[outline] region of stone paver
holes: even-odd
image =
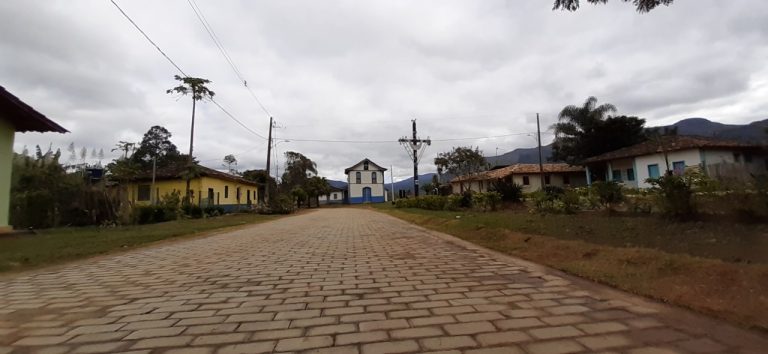
[[[0,352],[94,353],[99,352],[169,353],[261,353],[284,352],[319,353],[556,353],[603,352],[630,353],[758,353],[768,346],[766,335],[747,331],[555,272],[528,262],[496,254],[452,238],[368,210],[348,208],[319,210],[209,237],[164,244],[60,267],[7,276],[0,280]]]

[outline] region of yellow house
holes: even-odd
[[[228,211],[235,211],[249,208],[257,202],[258,183],[246,180],[240,177],[198,165],[199,176],[190,180],[191,203],[202,207],[215,206],[220,207]],[[155,175],[155,181],[153,186],[151,175],[139,177],[127,184],[127,196],[129,201],[136,205],[148,205],[159,202],[163,196],[177,192],[183,197],[186,189],[186,181],[180,177],[181,169],[175,168],[164,169],[160,168]]]

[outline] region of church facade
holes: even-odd
[[[351,204],[374,203],[382,203],[387,201],[386,192],[384,182],[384,173],[387,169],[378,165],[367,158],[352,166],[344,170],[347,176],[348,188],[348,202]]]

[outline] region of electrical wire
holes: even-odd
[[[265,114],[271,117],[270,113],[262,102],[258,98],[251,88],[247,85],[247,81],[226,50],[200,8],[194,0],[187,0],[187,1],[198,19],[199,20],[210,37],[239,80],[248,91]]]
[[[188,76],[160,47],[131,19],[125,12],[114,0],[110,0],[111,2],[121,13],[145,38],[170,62],[184,77]]]
[[[131,24],[160,52],[184,77],[189,77],[151,38],[150,38],[114,0],[109,0]],[[247,126],[227,110],[220,104],[211,98],[210,100],[231,119],[241,126],[249,132],[265,140],[268,139],[267,138]]]

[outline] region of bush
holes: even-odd
[[[213,217],[223,215],[226,213],[225,209],[219,206],[208,206],[203,209],[203,213],[207,216],[209,217]]]
[[[293,212],[295,207],[294,200],[290,195],[282,194],[269,201],[269,209],[263,212],[270,214],[289,214]]]
[[[567,189],[563,194],[560,199],[562,203],[563,211],[568,214],[572,214],[579,210],[581,206],[581,197],[579,192],[572,189]]]
[[[659,206],[663,213],[670,217],[677,219],[688,219],[696,213],[696,208],[693,199],[693,191],[691,183],[691,179],[688,179],[683,176],[670,175],[666,175],[659,178],[653,179],[648,179],[647,182],[651,184],[658,193],[658,200]]]
[[[491,190],[500,194],[502,201],[518,203],[522,202],[523,195],[523,191],[522,186],[513,182],[507,182],[503,180],[499,180],[492,185]]]
[[[500,193],[493,191],[489,192],[485,192],[475,193],[473,196],[473,204],[477,207],[483,210],[487,210],[496,211],[502,199],[502,197]]]
[[[201,218],[204,216],[203,209],[200,207],[196,205],[191,205],[187,204],[182,207],[182,210],[187,217],[198,219],[196,218]]]
[[[598,197],[601,205],[608,210],[612,210],[613,205],[622,202],[624,199],[622,187],[619,183],[612,181],[597,181],[592,184],[592,188]]]
[[[474,193],[470,190],[466,190],[468,191],[465,191],[461,194],[460,205],[461,208],[471,208],[473,205],[473,195]]]
[[[164,206],[160,205],[147,205],[145,206],[138,206],[134,208],[133,213],[133,222],[137,224],[147,224],[156,223],[174,220],[176,219],[176,214],[170,213],[168,211]]]

